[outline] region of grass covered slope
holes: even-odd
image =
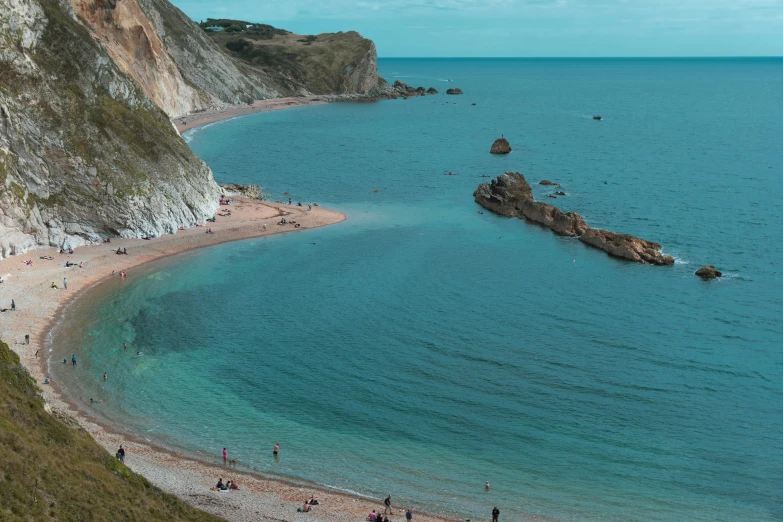
[[[82,429],[70,426],[46,412],[33,380],[21,365],[18,356],[0,341],[0,424],[0,521],[48,520],[79,521],[96,520],[181,521],[217,521],[221,519],[193,508],[173,496],[163,492],[113,458]]]
[[[234,20],[218,19],[208,19],[199,25],[222,50],[236,60],[244,64],[256,74],[270,79],[280,91],[290,95],[303,94],[375,94],[387,86],[386,82],[377,75],[377,55],[374,43],[354,31],[308,35],[299,35],[267,25]]]

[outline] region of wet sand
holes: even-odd
[[[369,500],[309,485],[267,478],[247,471],[224,468],[219,454],[210,462],[175,452],[135,438],[116,426],[103,425],[75,406],[55,383],[44,385],[47,356],[50,348],[45,339],[63,310],[75,297],[108,278],[119,278],[122,270],[130,282],[142,264],[194,249],[237,240],[285,232],[300,231],[341,222],[347,218],[343,214],[318,207],[308,212],[306,208],[238,198],[236,204],[220,207],[232,210],[232,217],[218,217],[216,223],[207,223],[215,233],[206,234],[207,226],[192,228],[151,240],[131,239],[113,239],[111,243],[78,248],[72,255],[60,254],[53,248],[43,248],[0,261],[0,276],[6,281],[0,285],[0,308],[10,308],[11,298],[16,301],[16,311],[0,312],[0,338],[19,354],[24,365],[38,382],[49,409],[55,409],[72,417],[113,455],[121,443],[127,449],[126,465],[162,489],[178,496],[190,504],[233,521],[267,520],[284,521],[304,520],[327,521],[364,520],[371,510],[383,510],[382,499]],[[219,478],[238,481],[241,490],[226,493],[209,491]],[[321,502],[308,514],[297,513],[296,509],[313,493]],[[391,521],[405,521],[404,506],[395,506]],[[416,513],[414,520],[425,522],[447,519]],[[277,224],[281,216],[297,221],[301,226]],[[67,261],[83,264],[83,268],[64,266]],[[117,247],[128,249],[128,255],[116,255]],[[24,334],[31,334],[30,345],[24,344]],[[63,277],[68,278],[68,289],[63,289]],[[21,262],[29,259],[34,262],[30,267]],[[54,260],[42,260],[39,256],[52,256]],[[59,289],[50,288],[53,281]]]

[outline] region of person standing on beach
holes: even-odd
[[[30,334],[26,334],[25,337],[25,344],[29,345],[30,343]]]
[[[277,442],[274,446],[273,450],[273,454],[274,456],[278,456],[279,450],[279,445]]]
[[[413,508],[408,508],[406,512],[405,517],[408,522],[412,521],[413,517]]]
[[[11,304],[11,311],[15,311],[16,307],[14,299],[12,299]]]
[[[121,444],[117,453],[118,457],[118,458],[120,461],[120,462],[124,463],[125,453],[125,451],[122,445]]]
[[[499,509],[495,506],[492,511],[492,522],[498,522],[499,513]]]
[[[228,456],[227,449],[224,447],[222,451],[222,456],[224,464],[224,466],[227,465],[227,460]]]
[[[64,278],[63,281],[63,285],[65,290],[67,290],[67,278]]]
[[[391,500],[391,495],[388,495],[384,501],[385,508],[384,509],[384,515],[388,509],[389,514],[393,514]]]
[[[76,357],[74,353],[72,356],[71,362],[72,360],[72,365],[75,366],[77,364],[76,359]]]

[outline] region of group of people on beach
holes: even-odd
[[[235,481],[228,480],[224,485],[222,477],[221,479],[220,477],[215,487],[209,489],[213,491],[224,491],[239,490],[238,483],[234,480]]]

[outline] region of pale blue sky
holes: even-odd
[[[374,40],[380,57],[463,57],[660,56],[783,56],[783,0],[329,0],[277,0],[171,0],[193,19],[232,18],[269,24],[303,34],[355,30]]]

